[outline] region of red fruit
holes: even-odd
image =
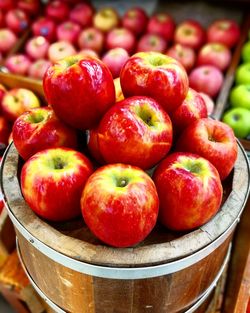
[[[156,34],[168,41],[172,41],[175,29],[175,23],[172,17],[166,13],[158,13],[151,17],[148,24],[147,29],[148,33],[151,33]]]
[[[50,42],[54,40],[56,36],[56,25],[54,21],[50,19],[45,17],[41,17],[33,23],[32,27],[32,31],[34,36],[43,36]]]
[[[137,46],[137,52],[149,52],[151,51],[163,53],[166,51],[167,46],[167,42],[161,37],[155,34],[144,34],[140,39]]]
[[[145,30],[148,22],[148,17],[144,9],[137,7],[133,7],[135,8],[131,8],[126,11],[122,19],[122,25],[133,33],[137,36],[141,35]]]
[[[191,48],[178,44],[174,44],[166,53],[167,55],[175,59],[181,63],[187,72],[191,72],[189,71],[194,67],[196,60],[196,56],[195,51]]]
[[[130,54],[134,51],[135,47],[136,40],[135,37],[132,32],[125,28],[115,28],[108,33],[106,37],[106,49],[122,48],[126,50]]]
[[[66,20],[68,18],[69,14],[69,6],[64,2],[60,0],[55,0],[49,2],[46,7],[46,16],[57,22],[62,22]]]

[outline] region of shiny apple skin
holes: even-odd
[[[154,173],[153,177],[157,190],[160,202],[159,217],[160,222],[165,226],[170,229],[178,231],[186,231],[194,229],[204,224],[208,221],[216,214],[220,207],[223,191],[219,175],[215,167],[207,160],[197,155],[188,153],[173,153],[168,156],[159,165]],[[192,171],[192,166],[201,166],[201,172]]]
[[[112,75],[111,73],[105,64],[96,58],[77,55],[78,56],[69,57],[57,62],[48,69],[44,75],[43,84],[45,95],[48,102],[52,107],[58,117],[71,126],[84,130],[92,128],[98,123],[102,116],[115,102],[115,90]],[[70,62],[75,63],[69,67]]]
[[[17,118],[13,126],[13,140],[16,148],[21,157],[26,160],[39,151],[50,148],[56,148],[62,146],[75,149],[77,148],[77,135],[76,130],[63,123],[61,120],[59,120],[51,108],[47,107],[40,108],[34,109],[27,111]],[[36,120],[40,118],[42,116],[42,120]]]
[[[32,156],[23,166],[21,172],[21,189],[25,200],[32,210],[41,217],[51,221],[65,221],[81,215],[80,200],[82,191],[87,180],[93,171],[90,161],[81,153],[68,148],[51,148],[39,152]],[[63,169],[55,169],[54,164],[59,158],[64,160],[67,164]]]
[[[151,178],[145,172],[138,168],[133,166],[121,164],[113,164],[101,167],[92,174],[88,180],[84,188],[81,199],[81,207],[83,216],[86,223],[95,236],[107,244],[116,247],[128,247],[139,243],[151,232],[156,223],[159,206],[159,201],[155,186]],[[126,186],[122,187],[117,186],[117,180],[122,179],[128,180]]]
[[[147,97],[140,96],[136,97],[131,97],[117,103],[104,115],[98,127],[98,140],[100,152],[102,156],[107,163],[121,163],[130,164],[145,169],[151,168],[167,155],[172,145],[172,123],[167,113],[160,107],[156,101]],[[144,119],[150,118],[149,125]]]
[[[122,90],[125,97],[128,97],[138,95],[148,96],[154,98],[168,113],[176,109],[182,103],[186,96],[188,91],[188,77],[186,71],[180,63],[172,58],[156,52],[139,52],[134,55],[126,62],[121,71],[120,77]],[[151,60],[159,61],[160,65],[156,66],[150,64]]]
[[[223,180],[229,175],[233,168],[237,158],[237,142],[232,129],[227,125],[220,121],[207,118],[203,118],[194,122],[186,128],[180,137],[177,142],[176,149],[178,151],[195,153],[207,159],[215,166],[219,173],[221,180]]]

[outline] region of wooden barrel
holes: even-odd
[[[21,259],[28,274],[33,283],[41,292],[44,297],[61,312],[86,313],[154,313],[194,312],[190,308],[206,294],[219,276],[226,258],[233,233],[248,197],[249,189],[249,166],[247,158],[242,146],[238,143],[238,157],[233,171],[229,178],[224,182],[224,197],[222,206],[216,216],[205,225],[191,232],[179,233],[168,231],[160,225],[156,226],[150,235],[140,244],[132,248],[117,249],[104,245],[93,236],[81,218],[67,223],[49,223],[36,216],[25,202],[22,196],[19,183],[19,172],[22,165],[15,148],[13,144],[8,147],[3,159],[1,170],[1,187],[8,213],[14,225],[17,235]]]

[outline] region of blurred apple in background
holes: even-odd
[[[122,48],[126,50],[130,54],[134,51],[136,42],[136,39],[132,32],[125,28],[116,28],[107,33],[105,44],[106,49],[109,50],[115,48]]]
[[[247,137],[250,133],[250,112],[248,109],[241,107],[230,108],[227,112],[225,112],[222,118],[222,121],[227,124],[233,129],[235,136],[242,139]]]
[[[210,96],[205,93],[201,92],[198,93],[202,96],[202,97],[206,105],[207,109],[208,116],[212,115],[212,114],[214,110],[215,104],[213,100]]]
[[[172,41],[174,35],[175,27],[175,23],[172,17],[166,13],[159,13],[150,17],[147,27],[147,32],[150,33],[156,34],[160,36],[166,40],[167,42]]]
[[[0,28],[3,28],[5,25],[5,21],[3,11],[0,10]]]
[[[206,43],[200,50],[197,57],[197,65],[212,65],[216,67],[222,71],[225,71],[229,66],[231,62],[232,55],[230,49],[226,46],[222,44],[218,43]]]
[[[167,41],[158,35],[152,34],[145,34],[139,39],[136,50],[138,52],[149,52],[151,51],[163,53],[165,52],[167,48]]]
[[[229,98],[231,106],[236,107],[242,107],[247,109],[250,110],[250,83],[247,85],[242,85],[234,86],[230,92]]]
[[[15,54],[10,56],[6,59],[5,64],[6,68],[12,73],[25,76],[28,72],[29,66],[30,68],[31,63],[30,59],[24,54]]]
[[[139,36],[143,33],[145,32],[147,25],[148,21],[148,17],[147,14],[143,8],[138,7],[134,7],[127,10],[122,18],[122,25],[133,33],[137,36]]]
[[[76,51],[73,45],[70,43],[66,41],[58,41],[51,44],[48,50],[48,57],[51,62],[54,63],[66,57],[76,54]]]
[[[10,30],[6,28],[2,29],[0,29],[0,51],[4,53],[6,53],[12,49],[15,45],[17,41],[17,38],[15,34]]]
[[[115,48],[106,52],[102,58],[102,61],[107,65],[111,72],[114,78],[118,77],[120,74],[120,72],[122,67],[129,58],[129,54],[128,53],[125,49],[121,48]]]
[[[69,18],[74,22],[78,23],[82,28],[88,27],[92,25],[92,21],[94,12],[93,8],[88,4],[84,3],[80,3],[76,5],[70,12]]]
[[[166,54],[171,57],[175,59],[181,63],[188,73],[194,67],[196,60],[196,55],[194,50],[193,49],[179,44],[175,44],[167,50]]]
[[[1,109],[1,105],[3,97],[5,94],[7,90],[6,89],[4,85],[0,83],[0,113],[2,110]]]
[[[49,46],[50,45],[46,38],[42,36],[36,36],[38,37],[33,37],[28,40],[25,46],[25,50],[28,56],[33,59],[35,60],[48,57],[47,56],[47,54]]]
[[[77,23],[70,21],[66,21],[57,26],[57,28],[56,32],[58,41],[67,41],[73,44],[77,43],[78,38],[81,31],[81,27]]]
[[[220,90],[224,80],[222,72],[217,68],[213,66],[209,65],[202,65],[204,66],[199,66],[193,69],[190,74],[189,77],[189,81],[190,87],[194,89],[199,92],[203,92],[207,94],[212,98],[216,97]]]
[[[18,0],[17,5],[18,8],[23,10],[24,11],[29,15],[34,16],[32,15],[37,15],[39,13],[40,5],[40,1],[38,0]]]
[[[94,50],[90,49],[83,49],[81,50],[76,54],[80,54],[84,56],[87,56],[99,58],[99,56]]]
[[[243,63],[247,63],[250,62],[250,40],[246,42],[243,46],[241,52],[241,56]]]
[[[8,141],[11,131],[11,126],[5,117],[1,116],[0,117],[0,150],[1,150],[5,149],[8,145]]]
[[[39,17],[32,25],[32,31],[34,36],[44,36],[47,40],[51,42],[52,41],[56,38],[56,26],[55,22],[51,19],[44,17]]]
[[[93,20],[93,25],[98,29],[104,32],[107,32],[115,28],[119,25],[120,19],[118,14],[116,10],[111,7],[106,7],[99,10],[99,11],[95,13]]]
[[[240,65],[239,65],[237,69],[236,68],[235,77],[235,83],[238,85],[243,84],[250,85],[250,63],[244,63]]]
[[[4,10],[2,11],[7,11],[11,9],[15,6],[14,0],[0,0],[0,9]]]
[[[177,43],[187,46],[196,50],[200,48],[205,41],[206,39],[206,34],[204,29],[201,24],[197,21],[193,20],[187,20],[182,22],[177,26],[177,27],[175,31],[174,38],[174,42]]]
[[[225,45],[230,49],[234,47],[237,43],[240,37],[240,28],[237,22],[233,20],[229,19],[222,19],[214,21],[208,28],[207,31],[207,41],[209,42],[213,42],[220,43]]]
[[[26,13],[23,10],[19,9],[15,9],[8,11],[5,17],[6,24],[9,29],[18,34],[22,33],[24,31],[28,28],[30,22],[28,17]]]
[[[81,50],[82,49],[89,49],[93,50],[97,53],[99,54],[102,52],[104,45],[104,36],[102,32],[97,29],[93,27],[83,29],[79,36],[78,40],[78,44]]]
[[[30,66],[28,70],[28,75],[33,78],[42,80],[44,75],[46,71],[52,63],[49,61],[45,59],[39,59],[35,61],[30,65]]]
[[[47,5],[46,4],[45,12],[47,16],[48,17],[57,22],[62,22],[66,20],[68,18],[70,9],[69,10],[69,6],[64,2],[60,0],[56,0],[52,1],[49,1]]]

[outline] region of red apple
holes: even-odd
[[[23,10],[24,11],[29,15],[38,15],[40,7],[40,1],[38,0],[18,0],[17,5],[18,8]]]
[[[122,67],[129,58],[129,54],[128,53],[125,49],[121,48],[115,48],[106,52],[102,58],[102,61],[107,65],[111,72],[114,78],[118,77],[120,74],[121,69]]]
[[[196,60],[196,56],[195,52],[192,48],[178,44],[174,44],[173,46],[169,48],[166,54],[171,57],[175,59],[181,63],[187,72],[191,72],[189,71],[194,67]]]
[[[79,51],[78,54],[86,56],[94,57],[99,58],[99,56],[94,50],[90,49],[83,49]]]
[[[96,12],[93,18],[93,23],[94,27],[98,29],[103,32],[107,32],[115,28],[119,25],[119,16],[116,10],[111,7],[105,7]]]
[[[124,99],[124,97],[121,86],[120,81],[120,77],[118,77],[114,79],[115,92],[116,98],[116,102],[118,102]]]
[[[104,160],[108,163],[121,163],[130,164],[145,169],[150,169],[166,156],[170,149],[172,144],[172,123],[167,113],[160,107],[156,101],[150,98],[142,96],[128,98],[118,103],[114,106],[110,108],[102,118],[98,127],[98,141],[100,152]]]
[[[81,50],[82,49],[89,49],[93,50],[98,53],[98,54],[102,52],[104,44],[104,36],[102,32],[95,28],[91,27],[83,30],[82,31],[79,36],[78,40],[78,44]]]
[[[175,23],[172,17],[166,13],[159,13],[152,16],[149,21],[147,28],[148,33],[151,33],[156,34],[168,41],[172,41],[174,35],[175,27]]]
[[[185,70],[179,62],[168,56],[155,52],[141,52],[134,55],[126,62],[121,71],[120,77],[122,89],[125,97],[129,97],[135,95],[145,95],[154,98],[168,113],[176,109],[182,103],[186,96],[188,91],[188,78]]]
[[[48,57],[47,56],[48,49],[49,47],[49,43],[47,39],[45,37],[41,36],[35,36],[37,37],[33,37],[28,40],[25,46],[25,50],[28,56],[33,59],[35,60]]]
[[[45,10],[46,14],[46,16],[57,22],[62,22],[66,20],[68,18],[70,9],[69,10],[69,6],[64,2],[60,0],[55,0],[53,1],[49,1],[47,5]]]
[[[45,74],[43,81],[43,85],[46,98],[54,110],[57,116],[67,123],[79,129],[87,129],[95,127],[104,113],[115,103],[115,92],[113,80],[111,73],[105,64],[96,58],[78,55],[66,58],[58,62],[53,66],[50,67]]]
[[[60,41],[67,41],[73,44],[75,44],[77,41],[81,30],[80,26],[76,23],[71,21],[67,21],[62,23],[57,27],[57,39]]]
[[[58,41],[51,44],[48,50],[48,56],[49,60],[53,63],[55,63],[60,60],[66,57],[75,55],[76,53],[76,51],[73,45],[70,43],[66,41]]]
[[[130,54],[134,51],[136,42],[136,39],[132,32],[125,28],[115,28],[108,33],[106,37],[106,49],[108,50],[116,48],[122,48],[126,50]]]
[[[194,20],[186,20],[179,24],[176,29],[174,36],[174,42],[195,49],[195,50],[200,48],[205,41],[206,39],[206,34],[204,29],[199,22],[198,22]]]
[[[0,29],[4,27],[5,26],[5,22],[4,15],[3,11],[0,9]]]
[[[231,57],[232,57],[230,49],[226,46],[222,44],[218,43],[208,43],[202,47],[198,54],[197,59],[197,65],[212,65],[218,68],[219,70],[224,71],[227,69],[231,62]]]
[[[14,0],[0,0],[0,9],[4,11],[8,11],[14,8],[15,4],[14,6]]]
[[[0,29],[0,51],[4,53],[6,53],[10,51],[15,45],[17,41],[17,38],[15,34],[10,30],[6,28],[2,29]]]
[[[26,75],[28,72],[31,62],[29,58],[24,54],[15,54],[10,56],[6,59],[5,64],[6,68],[12,73],[19,75]]]
[[[0,191],[0,216],[4,208],[4,202],[2,193]],[[0,164],[1,166],[2,157],[0,157]]]
[[[122,19],[122,23],[123,27],[129,30],[137,36],[140,36],[145,30],[147,26],[148,21],[148,17],[147,14],[143,8],[138,7],[135,7],[128,9],[125,13]]]
[[[16,88],[9,90],[4,96],[2,102],[2,106],[3,114],[7,119],[9,121],[14,122],[20,115],[26,111],[31,110],[29,109],[40,107],[40,102],[36,95],[31,91],[27,89],[23,88]]]
[[[209,95],[209,96],[213,98],[217,95],[221,88],[224,80],[223,75],[221,71],[215,67],[210,65],[202,65],[204,66],[199,66],[193,69],[189,75],[189,79],[190,87],[194,89],[199,92],[203,92]]]
[[[16,119],[13,126],[13,140],[16,148],[21,157],[26,160],[39,151],[50,148],[65,147],[76,149],[77,147],[77,135],[76,130],[68,126],[59,120],[51,108],[47,107],[43,107],[39,108],[35,108],[25,112]]]
[[[26,13],[23,10],[19,9],[15,9],[8,11],[5,18],[6,24],[9,29],[18,34],[22,33],[24,31],[28,28],[30,22],[28,17]]]
[[[206,159],[194,154],[188,153],[173,153],[161,162],[154,173],[153,177],[157,190],[160,202],[159,215],[160,222],[169,229],[180,231],[187,231],[199,227],[209,221],[219,210],[222,199],[223,190],[218,172],[214,166]]]
[[[88,27],[92,25],[92,21],[94,12],[93,8],[88,4],[86,3],[79,3],[70,11],[70,15],[69,17],[72,21],[77,23],[83,28]]]
[[[180,137],[177,142],[177,151],[188,152],[194,153],[199,155],[207,159],[215,166],[219,173],[221,180],[224,180],[230,173],[235,163],[237,156],[237,143],[232,129],[226,124],[217,120],[213,120],[208,118],[204,118],[196,121],[189,125],[185,130]]]
[[[56,36],[56,25],[54,21],[48,18],[44,17],[41,17],[35,21],[32,25],[32,31],[34,36],[43,36],[50,42],[54,40]]]
[[[202,92],[199,92],[199,93],[202,97],[206,105],[207,109],[208,116],[212,114],[214,110],[215,104],[212,98],[208,95]]]
[[[163,53],[166,51],[167,46],[167,42],[161,37],[157,35],[153,34],[145,34],[140,38],[138,42],[136,51],[139,52],[149,52],[151,51]]]
[[[105,164],[105,162],[101,154],[98,141],[98,132],[97,128],[93,128],[95,129],[91,129],[88,134],[88,139],[87,146],[90,153],[94,160],[98,162],[100,164]]]
[[[3,84],[0,83],[0,113],[1,111],[2,100],[7,90],[6,89]]]
[[[201,118],[205,118],[208,116],[207,109],[205,102],[200,94],[194,90],[190,88],[189,89],[187,95],[184,101],[183,102],[176,110],[172,112],[171,116],[171,120],[173,124],[173,128],[175,133],[178,135],[182,132],[183,132],[186,127],[195,121]]]
[[[28,75],[33,78],[36,79],[42,80],[45,73],[49,67],[50,65],[51,67],[51,62],[47,60],[43,59],[39,59],[35,61],[30,65],[28,72]]]
[[[110,245],[116,247],[127,247],[132,246],[142,241],[152,230],[156,223],[159,209],[159,200],[155,186],[151,178],[139,168],[133,166],[121,164],[112,164],[100,168],[90,176],[84,188],[81,198],[81,208],[83,217],[87,225],[97,238]]]
[[[8,145],[8,139],[11,132],[11,127],[9,123],[5,118],[6,117],[0,116],[0,150],[4,150]]]
[[[230,48],[234,47],[237,43],[240,37],[240,28],[237,22],[233,20],[229,19],[221,19],[215,21],[208,27],[207,32],[207,40],[208,42],[219,43],[223,44]]]
[[[26,202],[34,212],[43,218],[52,221],[63,221],[71,219],[80,215],[81,213],[80,201],[82,191],[87,180],[93,171],[90,161],[82,154],[72,149],[60,147],[48,149],[38,152],[27,161],[22,168],[21,173],[21,190]]]

